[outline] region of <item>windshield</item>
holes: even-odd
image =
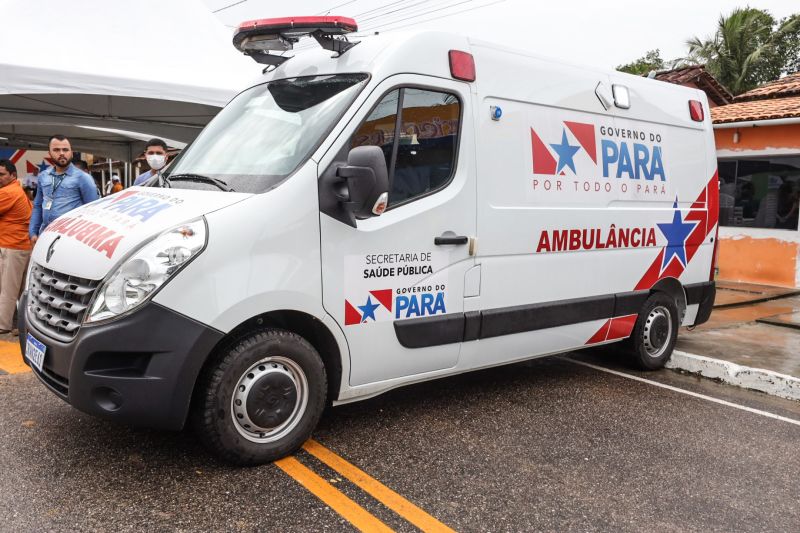
[[[231,101],[206,127],[192,144],[184,150],[165,175],[169,177],[171,186],[185,188],[220,189],[212,183],[196,179],[186,179],[185,175],[206,177],[220,180],[237,192],[262,192],[281,182],[309,157],[365,85],[368,74],[345,74],[282,79],[248,89]]]

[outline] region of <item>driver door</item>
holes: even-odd
[[[376,89],[356,117],[346,139],[340,138],[319,167],[323,173],[333,161],[331,154],[347,153],[352,147],[370,145],[382,148],[389,172],[389,206],[383,215],[361,220],[354,227],[325,214],[320,214],[323,305],[343,329],[350,351],[350,385],[355,386],[455,367],[463,336],[464,274],[475,264],[469,249],[476,229],[476,193],[468,85],[460,82],[410,75],[394,76]]]

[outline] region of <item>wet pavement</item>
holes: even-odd
[[[367,401],[328,410],[313,439],[438,522],[458,531],[754,531],[792,531],[800,521],[800,453],[800,404],[665,370],[653,373],[629,372],[612,346],[601,351],[583,352],[572,357],[677,389],[670,390],[577,364],[564,357],[548,358],[404,388]],[[288,470],[275,465],[240,470],[219,464],[202,449],[190,432],[168,433],[133,429],[82,415],[48,392],[30,373],[0,376],[0,531],[355,531],[355,527]],[[395,531],[416,531],[409,517],[390,510],[388,498],[377,498],[308,451],[300,451],[295,461],[374,519]],[[687,396],[681,390],[704,396]]]
[[[800,294],[800,290],[794,288],[790,288],[744,283],[719,280],[716,283],[717,292],[714,306],[718,308],[760,302]]]
[[[686,352],[731,362],[743,366],[764,369],[800,378],[800,300],[800,296],[792,289],[720,282],[717,294],[717,302],[708,322],[691,331],[681,329],[676,349]]]

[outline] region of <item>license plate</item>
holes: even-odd
[[[31,334],[27,334],[27,338],[25,355],[27,360],[40,372],[42,372],[43,365],[45,356],[46,346],[31,335]]]

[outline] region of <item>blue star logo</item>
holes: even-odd
[[[38,165],[38,167],[40,172],[43,172],[47,170],[52,165],[49,165],[44,159],[40,165]]]
[[[580,148],[580,146],[574,146],[569,144],[567,139],[566,130],[562,130],[562,140],[560,144],[550,144],[557,154],[559,158],[556,173],[557,174],[567,165],[575,174],[576,170],[573,159],[574,156]]]
[[[363,306],[357,306],[362,312],[362,323],[366,322],[367,318],[371,318],[374,322],[376,319],[375,314],[375,310],[381,305],[377,304],[373,304],[371,301],[371,297],[368,296],[367,303]]]
[[[667,224],[657,224],[661,231],[668,240],[661,269],[662,273],[674,256],[677,257],[681,264],[686,267],[685,241],[697,225],[697,222],[683,222],[681,218],[681,211],[678,209],[677,196],[673,208],[675,209],[672,222]]]

